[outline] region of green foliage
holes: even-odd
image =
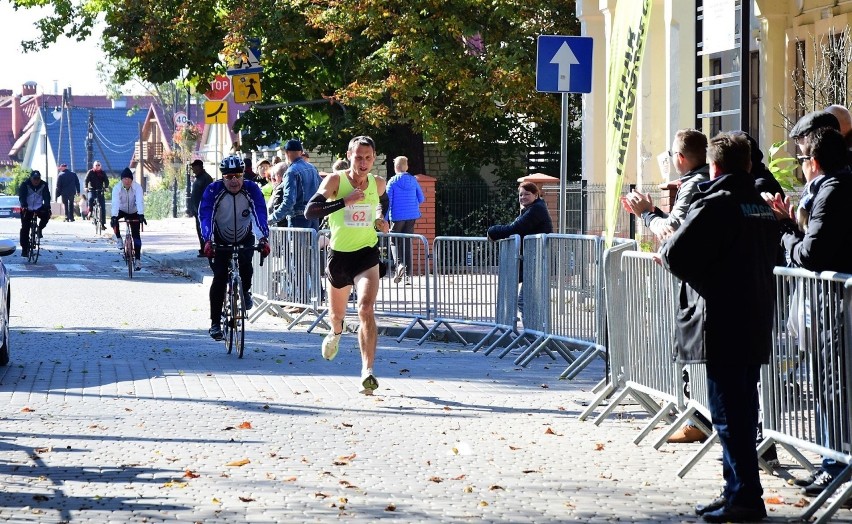
[[[148,191],[145,196],[145,213],[146,219],[159,219],[171,217],[172,207],[172,189],[161,188],[153,191]]]
[[[456,167],[451,169],[447,176],[439,178],[436,184],[437,234],[448,236],[470,236],[479,237],[484,236],[488,227],[492,225],[510,223],[518,216],[519,210],[516,194],[517,183],[507,178],[498,179],[492,188],[483,179],[475,167]]]
[[[30,170],[25,168],[18,164],[6,172],[4,175],[12,178],[12,180],[4,185],[3,194],[10,195],[17,195],[18,189],[23,182],[26,181],[30,174]],[[42,174],[43,178],[44,174]]]
[[[767,167],[772,174],[786,192],[792,190],[801,185],[796,177],[797,164],[796,159],[788,156],[780,156],[776,157],[776,153],[783,152],[784,147],[788,141],[780,141],[772,144],[768,151],[768,162]]]

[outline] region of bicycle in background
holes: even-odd
[[[139,270],[139,266],[136,266],[135,245],[132,236],[131,223],[140,223],[140,220],[124,218],[125,228],[123,239],[123,247],[122,254],[127,266],[128,273],[128,277],[132,279],[134,270]]]

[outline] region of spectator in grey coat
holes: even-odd
[[[58,174],[55,193],[57,202],[61,197],[65,212],[65,222],[74,222],[74,204],[76,196],[80,194],[80,183],[77,174],[69,170],[67,164],[61,163],[58,167]]]

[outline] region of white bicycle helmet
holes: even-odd
[[[219,167],[222,174],[237,173],[243,173],[245,164],[243,160],[239,156],[233,155],[229,155],[231,156],[224,157],[220,163]]]

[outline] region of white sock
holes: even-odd
[[[365,378],[371,375],[373,375],[373,369],[371,368],[362,368],[362,377]]]

